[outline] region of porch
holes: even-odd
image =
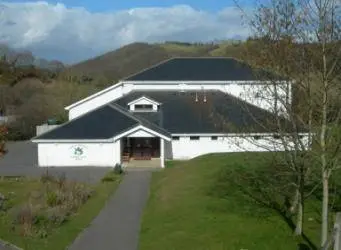
[[[164,167],[164,139],[157,137],[125,137],[121,139],[122,155],[122,162],[125,167]]]

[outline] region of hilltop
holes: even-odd
[[[157,44],[135,43],[124,46],[118,49],[88,60],[78,63],[67,68],[62,75],[65,78],[77,78],[82,82],[100,82],[100,85],[110,85],[115,82],[132,74],[165,60],[174,57],[187,57],[228,56],[242,59],[243,43],[239,42],[232,42],[210,43],[209,44],[199,43],[166,42]]]

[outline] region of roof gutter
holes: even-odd
[[[32,139],[31,142],[36,143],[109,143],[114,142],[113,138],[109,138],[111,139]]]
[[[166,85],[177,85],[181,84],[192,85],[202,85],[206,84],[213,85],[223,85],[236,84],[240,85],[251,84],[255,84],[259,85],[275,83],[280,84],[284,84],[288,82],[288,81],[283,80],[267,81],[258,80],[238,81],[212,81],[208,80],[204,81],[196,81],[178,80],[172,81],[152,80],[132,80],[130,81],[123,81],[120,83],[126,84],[147,85],[151,84]]]

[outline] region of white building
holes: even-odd
[[[283,110],[280,106],[291,104],[291,82],[272,77],[264,72],[252,70],[250,66],[231,58],[173,58],[131,76],[108,88],[64,108],[69,111],[69,121],[61,126],[36,137],[31,140],[38,143],[38,161],[40,166],[112,166],[132,159],[141,160],[160,159],[160,166],[164,167],[166,159],[189,159],[204,154],[221,152],[284,150],[281,144],[274,134],[276,129],[264,125],[266,121],[271,120],[274,116],[273,110]],[[280,99],[274,98],[274,87]]]

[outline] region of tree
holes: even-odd
[[[320,179],[322,184],[323,196],[321,212],[322,216],[321,235],[321,247],[326,245],[328,237],[329,189],[329,180],[334,171],[339,168],[341,138],[339,136],[341,112],[340,108],[341,66],[341,0],[270,0],[270,2],[259,5],[255,14],[251,19],[250,25],[253,31],[253,37],[252,42],[257,44],[257,50],[248,51],[248,56],[255,65],[272,70],[294,81],[292,103],[288,103],[281,97],[281,93],[287,91],[284,85],[278,85],[273,79],[268,89],[275,98],[274,112],[277,118],[275,123],[279,138],[285,148],[285,155],[288,165],[298,177],[296,184],[298,188],[295,200],[299,204],[298,211],[303,217],[304,193],[305,183],[311,173],[317,167],[320,171]],[[304,150],[304,146],[299,133],[301,128],[308,132],[308,144],[312,146],[310,150]],[[285,118],[289,121],[291,128],[291,133],[285,133],[285,129],[279,120],[285,114]],[[297,223],[301,228],[297,228],[297,234],[302,230],[302,218]],[[289,140],[293,148],[286,148]]]

